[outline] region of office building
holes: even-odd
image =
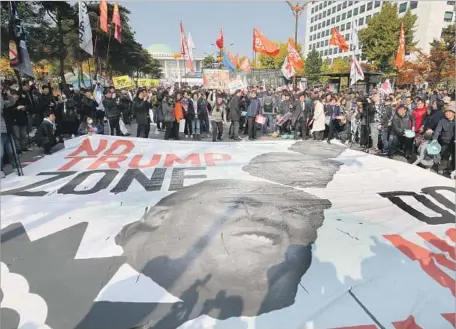
[[[352,55],[351,51],[345,52],[334,46],[329,45],[332,28],[336,27],[351,47],[353,27],[355,20],[359,29],[365,28],[369,19],[378,14],[380,11],[384,1],[319,1],[314,3],[310,3],[306,8],[306,18],[305,39],[303,47],[305,57],[313,49],[317,50],[323,58],[333,60],[340,57],[347,59]],[[430,49],[429,43],[435,38],[440,39],[442,29],[455,21],[455,16],[454,11],[455,5],[455,1],[397,1],[399,15],[403,15],[409,8],[418,17],[415,28],[415,40],[419,48],[428,53]]]

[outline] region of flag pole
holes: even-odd
[[[108,72],[109,53],[110,49],[111,37],[111,28],[113,24],[112,25],[112,21],[110,25],[109,24],[108,33],[108,40],[106,56],[106,69]]]

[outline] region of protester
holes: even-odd
[[[136,94],[136,96],[132,104],[132,111],[136,119],[137,127],[137,137],[148,138],[150,130],[150,122],[149,109],[151,108],[151,104],[149,101],[150,95],[148,99],[145,89],[139,89]]]
[[[455,168],[455,123],[454,121],[456,109],[456,104],[453,100],[445,109],[445,118],[441,119],[438,124],[433,136],[433,140],[439,142],[441,146],[441,164],[439,168],[439,172],[441,175],[445,171],[453,171]]]
[[[51,111],[45,112],[45,117],[43,121],[40,125],[35,135],[35,141],[38,146],[42,147],[45,155],[51,154],[51,149],[57,144],[57,140],[55,136],[56,127],[55,124],[55,114]]]
[[[174,107],[174,103],[170,96],[166,93],[164,96],[162,103],[162,107],[164,119],[165,132],[164,139],[168,140],[173,137],[172,132],[173,134],[173,128],[175,120]]]
[[[212,97],[210,102],[212,109],[211,123],[212,127],[212,139],[214,143],[217,140],[221,141],[223,132],[223,124],[226,123],[226,107],[221,94],[216,96],[216,92],[211,92],[210,96]]]
[[[237,89],[239,90],[236,90],[234,95],[231,99],[228,106],[229,108],[229,113],[228,117],[231,123],[230,130],[230,138],[236,140],[242,140],[239,136],[240,122],[242,114],[240,101],[241,90]]]
[[[250,103],[247,110],[248,124],[248,128],[249,140],[255,140],[257,131],[256,122],[255,120],[257,116],[261,114],[261,104],[258,98],[257,99],[257,94],[255,90],[252,90],[250,96],[251,96],[250,101]]]
[[[325,126],[325,119],[324,106],[322,102],[321,101],[320,97],[315,95],[314,98],[314,113],[312,121],[312,125],[311,134],[313,139],[316,140],[323,140],[324,136]]]
[[[104,99],[103,99],[102,103],[105,109],[105,113],[108,120],[110,131],[111,136],[121,136],[120,126],[119,124],[121,116],[121,111],[119,106],[117,103],[117,98],[115,90],[110,89],[105,95]],[[102,122],[102,119],[97,119]]]
[[[391,136],[389,156],[392,157],[392,156],[398,148],[402,148],[404,152],[406,159],[410,158],[412,152],[413,144],[413,138],[406,136],[406,130],[414,130],[415,125],[415,121],[413,115],[409,112],[407,107],[403,105],[400,105],[397,110],[397,113],[394,117],[392,123],[392,136]]]
[[[95,125],[92,118],[87,116],[88,117],[84,117],[83,121],[81,123],[78,129],[78,134],[80,135],[84,135],[97,133],[96,123]]]
[[[185,120],[184,117],[184,110],[182,104],[182,94],[179,92],[177,92],[176,97],[176,99],[174,103],[174,110],[173,108],[175,121],[173,123],[173,127],[172,138],[176,140],[180,139],[179,135],[180,121]]]

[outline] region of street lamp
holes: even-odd
[[[292,4],[291,1],[286,1],[292,11],[293,14],[295,18],[295,36],[294,41],[297,48],[298,40],[298,26],[299,18],[302,13],[306,7],[311,1],[309,0],[302,5],[300,5],[300,0],[296,0],[295,5]],[[294,76],[294,85],[296,88],[297,83],[296,76]]]

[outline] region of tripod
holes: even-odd
[[[24,176],[23,171],[19,156],[16,151],[16,147],[12,134],[8,134],[9,141],[11,144],[11,146],[13,154],[13,159],[10,159],[15,162],[17,174],[19,176]]]

